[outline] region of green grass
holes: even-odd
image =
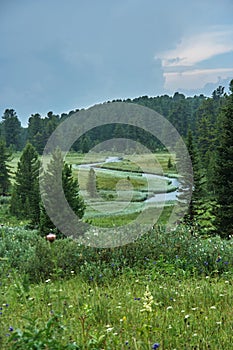
[[[195,349],[230,350],[232,343],[232,299],[233,295],[232,280],[232,252],[233,240],[225,241],[217,237],[205,238],[191,235],[187,227],[179,227],[173,231],[156,229],[130,244],[115,248],[98,249],[84,246],[70,239],[57,240],[51,244],[38,236],[37,232],[18,228],[0,228],[0,270],[1,274],[0,313],[0,348],[4,350],[41,350],[80,349],[85,350],[152,349],[153,343],[160,343],[160,349]]]
[[[143,275],[136,270],[130,270],[123,275],[99,285],[92,282],[86,282],[77,276],[67,281],[53,282],[49,280],[43,284],[29,287],[19,276],[10,273],[4,283],[7,288],[2,294],[1,337],[1,349],[17,349],[15,339],[17,334],[14,330],[19,329],[24,333],[19,339],[23,342],[22,349],[34,349],[27,346],[26,340],[31,340],[34,345],[39,340],[46,343],[49,350],[64,349],[67,343],[77,344],[77,349],[151,349],[154,343],[160,343],[160,349],[223,349],[230,350],[232,345],[232,334],[233,330],[231,310],[232,306],[233,290],[231,281],[224,279],[215,279],[205,278],[180,280],[180,276],[169,276],[161,273],[154,268],[154,273]],[[41,331],[46,328],[46,323],[50,320],[53,327],[45,332],[36,333],[36,328]],[[55,347],[56,342],[60,342],[60,347]]]
[[[126,214],[118,215],[120,214],[114,215],[100,215],[99,216],[98,211],[95,216],[93,212],[90,214],[90,223],[95,226],[106,227],[116,227],[126,225],[131,222],[135,220],[138,216],[140,212],[140,206],[138,212],[135,211],[135,208],[131,214],[128,210]],[[158,218],[158,220],[157,224],[161,224],[162,225],[166,223],[170,215],[173,208],[173,205],[168,205],[170,206],[166,206],[162,209],[162,213],[160,208],[149,208],[143,211],[143,214],[144,218],[143,223],[149,223],[154,222],[155,218],[159,217]],[[88,218],[88,216],[85,217]]]

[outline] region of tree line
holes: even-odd
[[[133,99],[115,100],[108,102],[118,102],[135,103],[152,109],[159,113],[169,120],[183,137],[186,137],[189,129],[197,135],[200,122],[208,129],[208,123],[214,123],[218,106],[219,99],[224,93],[224,89],[220,86],[213,94],[213,98],[207,98],[203,95],[191,97],[187,97],[177,92],[172,96],[165,95],[161,96],[153,97],[144,96]],[[15,151],[21,151],[28,141],[31,143],[39,154],[42,154],[44,148],[50,136],[57,126],[73,114],[79,112],[79,109],[73,110],[67,113],[63,113],[60,115],[55,114],[50,110],[45,117],[37,113],[31,115],[28,120],[27,127],[23,128],[15,110],[11,109],[6,109],[3,115],[0,124],[0,137],[5,140],[6,146],[11,148]],[[139,128],[110,123],[101,127],[94,128],[85,134],[72,145],[72,150],[85,153],[99,143],[110,138],[127,137],[141,142],[151,149],[154,150],[162,147],[159,141],[143,130]],[[205,121],[205,117],[209,112],[214,113],[211,118]]]
[[[193,186],[193,195],[189,206],[189,210],[184,219],[187,224],[193,229],[197,228],[205,232],[218,233],[224,237],[233,234],[233,225],[231,217],[233,212],[233,79],[229,88],[230,94],[224,93],[224,87],[220,86],[213,92],[212,96],[207,98],[203,95],[191,97],[187,97],[177,92],[172,97],[167,95],[155,97],[142,96],[135,99],[117,100],[111,102],[119,102],[136,103],[151,108],[166,117],[176,128],[186,142],[192,162],[194,175],[194,185],[190,181],[190,174],[186,173],[181,180],[181,185],[179,197],[180,203],[185,202],[186,198],[185,193],[188,187]],[[11,213],[18,216],[32,215],[31,220],[34,224],[41,225],[44,221],[49,228],[45,213],[39,197],[38,180],[39,158],[49,137],[59,124],[74,113],[78,113],[79,109],[59,116],[50,111],[44,119],[38,113],[30,116],[27,129],[22,127],[14,109],[7,109],[3,115],[0,127],[0,195],[12,194]],[[76,141],[72,147],[74,151],[85,153],[100,142],[115,137],[126,137],[137,140],[155,152],[163,147],[154,137],[139,128],[111,123],[100,128],[94,128]],[[14,185],[10,191],[10,170],[8,165],[12,152],[23,149],[23,153],[19,162]],[[72,184],[72,172],[68,165],[64,165],[64,180],[69,178],[68,183]],[[78,185],[73,183],[74,191],[78,195]],[[31,209],[33,202],[35,206],[34,213]],[[179,162],[179,154],[177,154],[177,162]],[[30,159],[29,166],[26,160]],[[27,196],[23,197],[26,192]]]

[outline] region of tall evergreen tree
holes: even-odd
[[[88,176],[87,187],[87,191],[90,197],[93,198],[97,197],[96,180],[96,176],[95,171],[91,166]]]
[[[192,194],[190,202],[188,206],[187,213],[184,215],[183,222],[193,227],[196,225],[197,208],[199,204],[202,197],[202,193],[201,178],[200,170],[198,162],[198,158],[195,146],[193,140],[192,132],[189,129],[188,133],[186,145],[192,165],[192,170],[189,166],[184,170],[182,176],[180,180],[181,185],[179,189],[178,201],[182,204],[186,203],[188,195]],[[185,165],[184,159],[181,160]],[[178,163],[180,160],[178,157]],[[179,155],[180,157],[183,155]]]
[[[0,195],[6,196],[9,192],[10,184],[10,176],[9,167],[7,163],[9,160],[11,155],[9,151],[7,149],[5,143],[1,138],[0,141]]]
[[[72,218],[66,208],[62,207],[62,194],[59,188],[62,188],[66,199],[73,212],[77,215],[78,219],[83,218],[85,207],[83,199],[79,196],[79,187],[77,179],[73,179],[71,165],[64,163],[61,151],[58,148],[52,155],[51,161],[41,175],[42,191],[42,195],[43,203],[41,208],[40,223],[40,231],[42,235],[44,235],[52,231],[64,237],[64,233],[75,234],[77,232],[72,232],[73,224]],[[59,224],[59,228],[55,226],[54,221]],[[50,218],[51,215],[53,222]]]
[[[230,83],[230,95],[226,97],[226,103],[222,109],[221,118],[221,126],[219,140],[219,146],[217,150],[216,182],[215,186],[216,190],[217,199],[219,206],[218,214],[216,218],[218,232],[221,236],[226,237],[233,234],[233,222],[232,218],[233,212],[233,79]]]
[[[3,122],[2,123],[2,133],[6,143],[6,147],[13,146],[17,151],[18,149],[19,151],[21,142],[20,138],[21,130],[21,124],[17,116],[15,111],[12,109],[6,109],[2,118]]]
[[[39,221],[40,211],[40,205],[39,182],[39,172],[40,162],[38,156],[38,154],[33,146],[29,142],[25,147],[18,163],[17,170],[15,178],[15,183],[13,187],[10,209],[11,213],[19,218],[26,219],[30,220],[33,225],[38,225]]]

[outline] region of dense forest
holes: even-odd
[[[188,213],[184,216],[185,223],[192,227],[199,228],[204,232],[213,233],[217,232],[225,238],[233,233],[233,226],[231,217],[233,206],[233,148],[232,144],[233,136],[233,81],[230,82],[230,94],[225,92],[225,88],[220,86],[213,92],[211,97],[199,96],[187,97],[177,92],[171,97],[167,95],[154,97],[143,96],[134,99],[116,100],[111,102],[123,102],[139,104],[153,109],[168,119],[178,131],[185,141],[192,161],[194,176],[194,183],[193,194]],[[16,175],[16,183],[13,190],[11,210],[12,214],[22,216],[28,214],[34,224],[40,224],[39,205],[39,192],[36,180],[39,167],[38,155],[42,153],[48,139],[57,126],[74,113],[78,113],[79,109],[58,115],[50,111],[45,118],[38,114],[30,115],[26,129],[22,127],[16,112],[12,109],[5,109],[0,126],[1,151],[0,156],[1,175],[0,180],[0,195],[7,195],[10,191],[9,170],[6,164],[12,152],[24,150],[21,161],[21,166]],[[78,152],[85,153],[100,142],[115,137],[127,137],[138,141],[144,144],[154,152],[162,149],[160,142],[142,129],[129,126],[124,128],[119,124],[110,124],[95,128],[85,134],[74,143],[72,149]],[[181,182],[180,195],[178,199],[185,202],[185,191],[189,185],[189,174],[185,174]],[[27,204],[28,198],[20,198],[17,193],[25,193],[30,192],[32,197]],[[65,167],[64,171],[69,179],[72,175],[71,170]],[[28,161],[34,169],[30,172],[27,166]],[[23,180],[29,182],[25,185],[25,191],[22,185]],[[34,205],[34,211],[30,210]],[[74,188],[78,184],[73,184]],[[23,207],[22,203],[27,203]]]

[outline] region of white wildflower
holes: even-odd
[[[154,303],[153,297],[150,291],[149,290],[149,285],[148,287],[147,285],[146,290],[143,297],[142,296],[143,304],[143,309],[139,311],[144,312],[144,311],[147,312],[152,312],[152,306]]]

